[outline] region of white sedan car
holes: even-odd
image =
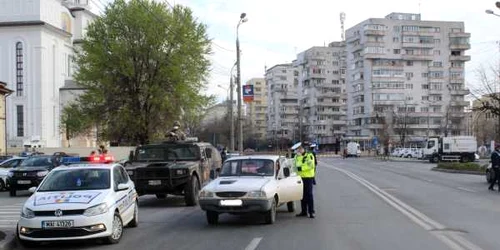
[[[3,161],[0,164],[0,191],[4,190],[2,189],[7,189],[8,187],[7,179],[8,173],[11,169],[15,168],[20,165],[23,160],[27,158],[25,157],[14,157]]]
[[[35,245],[40,242],[45,241],[78,240],[94,238],[103,238],[109,243],[119,243],[125,225],[136,227],[138,223],[138,202],[134,184],[129,178],[123,167],[119,164],[101,164],[79,164],[67,166],[63,166],[56,168],[49,173],[37,188],[30,188],[33,194],[24,204],[18,224],[17,233],[20,242],[25,245]]]
[[[219,177],[211,182],[200,191],[199,198],[199,203],[202,210],[206,211],[207,222],[210,224],[218,224],[219,214],[224,213],[236,214],[249,213],[260,213],[264,214],[266,223],[271,224],[275,222],[277,207],[286,204],[289,212],[295,211],[294,202],[302,199],[303,191],[303,186],[301,177],[295,172],[292,164],[293,160],[278,156],[258,155],[252,155],[250,156],[241,156],[229,158],[223,165]]]

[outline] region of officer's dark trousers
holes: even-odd
[[[495,184],[498,182],[499,188],[499,192],[500,190],[500,168],[492,168],[494,171],[494,175],[495,175],[492,182],[489,187],[489,189],[493,189]]]
[[[313,184],[314,178],[302,178],[303,184],[303,197],[301,201],[301,213],[306,214],[306,213],[310,214],[314,214],[315,212],[314,208],[313,189]]]

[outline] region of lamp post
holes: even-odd
[[[484,11],[488,14],[489,14],[500,17],[500,15],[495,13],[493,10],[487,9],[489,10]],[[497,4],[499,3],[498,1]]]
[[[242,112],[242,98],[241,81],[240,62],[240,58],[239,37],[239,29],[240,25],[248,20],[246,17],[246,13],[241,13],[240,18],[240,19],[237,26],[236,41],[237,67],[237,95],[238,107],[237,105],[238,111],[238,150],[241,154],[243,151],[243,139]]]

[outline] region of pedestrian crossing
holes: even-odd
[[[23,203],[17,203],[19,204],[7,205],[0,205],[0,228],[7,228],[11,229],[15,228],[19,219],[21,210]]]

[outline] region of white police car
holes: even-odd
[[[107,164],[94,162],[93,164],[78,163],[74,165],[64,166],[53,169],[45,178],[37,188],[29,188],[34,194],[24,203],[17,229],[18,238],[23,245],[35,245],[40,242],[48,241],[77,240],[95,238],[103,238],[109,243],[118,243],[122,236],[124,226],[136,227],[138,223],[138,197],[133,183],[129,178],[124,168],[119,164],[115,163]]]

